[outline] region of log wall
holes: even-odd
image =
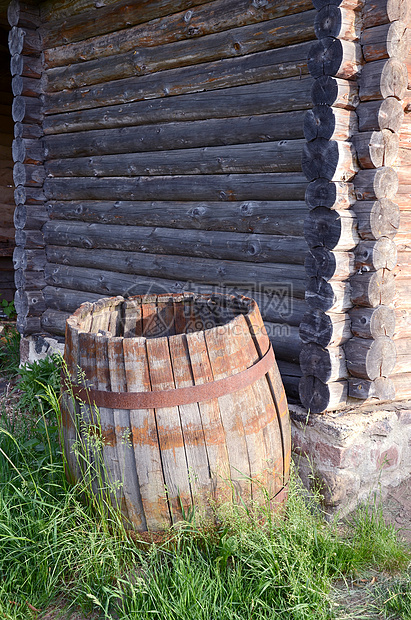
[[[311,79],[307,66],[307,53],[313,39],[315,11],[310,0],[256,2],[252,0],[154,0],[132,3],[116,0],[100,4],[89,1],[55,0],[41,3],[41,30],[29,23],[21,58],[15,60],[18,94],[14,108],[23,134],[15,143],[19,232],[16,262],[19,272],[19,318],[25,336],[39,329],[61,337],[65,319],[82,301],[108,295],[187,290],[203,291],[224,288],[252,294],[258,301],[291,395],[298,395],[300,341],[298,327],[306,308],[304,262],[307,247],[302,232],[307,209],[304,198],[307,182],[301,170],[304,115],[311,106]],[[37,34],[41,34],[44,65],[35,76],[29,58],[37,59]],[[26,127],[35,127],[40,115],[44,135],[28,135]]]

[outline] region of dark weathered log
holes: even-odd
[[[378,100],[393,96],[400,100],[404,97],[408,83],[408,75],[406,65],[396,59],[387,59],[366,63],[363,68],[359,80],[359,96],[361,101]]]
[[[19,269],[14,271],[14,277],[15,285],[17,289],[31,290],[31,291],[43,289],[46,285],[46,282],[44,278],[44,271],[28,271],[21,269]]]
[[[305,114],[304,123],[304,136],[308,142],[317,138],[323,138],[329,140],[346,140],[358,131],[358,120],[356,112],[339,108],[335,108],[325,105],[317,105]]]
[[[20,122],[24,120],[25,123],[36,123],[40,125],[43,111],[43,105],[39,98],[31,97],[27,97],[19,96],[14,99],[12,107],[12,117],[15,122]]]
[[[272,323],[265,321],[265,326],[276,356],[276,358],[295,364],[299,363],[298,362],[302,344],[299,335],[298,327],[293,327],[285,325],[272,324]]]
[[[294,78],[264,82],[213,91],[207,91],[185,95],[179,95],[169,98],[166,107],[162,98],[151,100],[134,102],[118,105],[111,105],[100,108],[58,114],[44,118],[44,129],[46,134],[56,134],[95,129],[106,129],[169,122],[203,120],[213,118],[225,118],[252,115],[279,113],[276,124],[278,133],[276,139],[294,139],[303,137],[302,126],[303,113],[299,110],[306,110],[311,107],[311,93],[312,78],[307,75],[300,78]]]
[[[357,107],[356,111],[359,121],[359,131],[368,131],[388,129],[394,132],[399,132],[403,122],[404,116],[403,106],[399,100],[394,97],[389,97],[383,100],[367,102],[362,103]]]
[[[328,347],[324,348],[317,344],[313,343],[309,343],[302,346],[299,360],[303,375],[311,375],[317,377],[324,383],[331,381],[337,381],[340,379],[347,378],[348,374],[345,359],[344,349],[341,347]]]
[[[350,278],[351,290],[351,297],[353,304],[374,308],[379,305],[387,305],[391,303],[394,297],[395,291],[395,279],[392,272],[380,270],[378,271],[358,274]]]
[[[40,316],[46,309],[43,295],[41,290],[33,291],[24,291],[19,289],[16,293],[14,301],[17,314],[23,317],[32,316]]]
[[[237,202],[134,202],[120,201],[116,202],[74,201],[48,203],[48,214],[51,219],[57,219],[132,226],[164,226],[172,228],[215,230],[224,230],[234,232],[249,232],[284,235],[303,236],[303,222],[308,209],[304,201],[264,202],[259,201]]]
[[[71,314],[83,303],[87,301],[94,302],[108,294],[97,294],[89,291],[73,290],[66,288],[58,288],[50,286],[46,286],[43,290],[43,293],[47,308],[54,309],[52,310],[67,312]]]
[[[306,300],[310,308],[322,310],[324,312],[343,312],[352,307],[351,294],[350,286],[348,282],[332,281],[328,282],[322,278],[316,277],[308,278],[306,293]]]
[[[350,210],[343,210],[341,211],[331,210],[325,207],[317,207],[308,213],[304,225],[304,232],[306,241],[310,248],[321,246],[338,251],[352,250],[357,244],[359,240],[356,230],[356,215]]]
[[[359,170],[354,179],[354,186],[357,199],[366,201],[385,198],[392,199],[396,195],[398,188],[398,177],[396,172],[390,167],[382,167],[375,169]]]
[[[326,347],[330,346],[335,347],[344,343],[352,336],[350,326],[350,317],[345,313],[325,313],[317,309],[313,309],[306,313],[303,318],[300,325],[300,337],[303,343],[316,343],[322,347]]]
[[[315,78],[325,75],[345,79],[350,79],[357,75],[361,69],[363,62],[361,47],[358,43],[336,39],[332,37],[327,37],[315,42],[310,46],[307,63],[310,74]]]
[[[333,182],[321,178],[309,183],[306,190],[305,199],[308,207],[313,208],[323,206],[332,209],[336,209],[340,210],[349,208],[356,201],[353,183]]]
[[[303,238],[293,237],[271,237],[267,235],[247,235],[238,233],[218,232],[130,226],[118,226],[114,231],[113,226],[101,224],[86,224],[79,222],[48,221],[43,229],[48,244],[83,248],[88,249],[95,248],[139,252],[202,257],[230,260],[245,260],[259,262],[275,262],[303,264],[305,255],[305,244]]]
[[[278,127],[282,120],[276,115],[258,115],[260,116],[217,119],[187,122],[156,124],[107,130],[101,130],[49,136],[44,137],[45,151],[48,160],[73,157],[98,157],[120,153],[125,154],[123,159],[115,157],[114,161],[123,162],[118,176],[123,176],[130,164],[128,160],[134,153],[211,146],[221,146],[265,142],[277,139]],[[304,140],[295,142],[298,152],[295,156],[299,164]],[[293,149],[293,142],[285,142],[289,149]],[[281,149],[280,143],[276,149]]]
[[[376,271],[380,269],[385,269],[392,270],[396,266],[397,260],[397,249],[394,241],[386,237],[382,237],[377,240],[367,241],[361,241],[355,249],[355,265],[357,270],[364,271]]]
[[[41,140],[29,140],[21,138],[17,138],[13,140],[12,147],[12,156],[14,162],[18,162],[37,165],[43,162],[45,157],[43,145]]]
[[[316,35],[318,39],[322,39],[326,37],[332,37],[342,39],[348,41],[354,41],[359,39],[361,31],[361,25],[359,13],[348,8],[339,6],[335,4],[327,4],[320,9],[315,18],[314,26]]]
[[[24,2],[21,0],[11,0],[7,9],[7,16],[10,26],[20,26],[34,29],[38,27],[40,19],[40,13],[38,3]]]
[[[304,176],[299,173],[280,174],[272,173],[267,174],[243,175],[198,175],[166,177],[114,178],[78,178],[74,187],[69,179],[46,179],[44,183],[44,191],[48,200],[66,200],[69,190],[71,200],[161,200],[191,201],[202,200],[206,201],[231,200],[235,201],[250,200],[303,200],[307,183]]]
[[[408,3],[401,0],[369,0],[364,4],[363,15],[363,27],[368,28],[399,20],[408,23],[409,19],[409,8]]]
[[[154,2],[153,7],[149,7],[149,2],[135,4],[129,2],[123,4],[123,8],[117,7],[115,11],[110,7],[98,9],[98,38],[95,29],[95,13],[88,20],[82,15],[72,16],[59,23],[49,23],[41,30],[46,48],[58,47],[46,54],[46,62],[56,65],[77,62],[80,54],[87,58],[111,55],[113,49],[119,52],[128,51],[143,44],[150,47],[237,28],[246,25],[277,18],[293,13],[298,13],[312,9],[312,5],[306,0],[297,0],[287,7],[277,2],[250,6],[249,0],[218,0],[211,5],[209,3],[193,11],[180,10],[177,4],[170,4],[167,13],[163,6],[158,13],[158,3]],[[159,15],[164,17],[158,20],[150,21]],[[78,44],[74,43],[90,39],[94,39]],[[64,46],[64,51],[58,46]]]
[[[334,140],[330,141],[323,138],[318,138],[304,144],[301,163],[303,171],[309,181],[319,178],[335,181],[349,181],[355,174],[358,169],[358,165],[356,159],[355,150],[350,142],[336,141]]]
[[[395,365],[396,359],[396,347],[393,341],[388,337],[383,336],[376,339],[352,338],[344,345],[348,370],[353,376],[365,379],[374,380],[380,377],[389,377]]]
[[[357,217],[357,228],[359,235],[362,239],[378,239],[382,236],[392,238],[396,235],[400,224],[400,211],[398,205],[388,199],[383,199],[376,201],[357,201],[352,208]]]
[[[256,53],[243,57],[219,60],[214,62],[163,71],[160,81],[157,74],[124,79],[88,87],[82,87],[72,91],[64,91],[45,96],[45,113],[50,114],[66,111],[93,108],[103,105],[129,102],[158,97],[166,97],[183,94],[243,85],[249,83],[298,76],[308,72],[306,59],[309,42],[293,46]]]
[[[362,168],[377,168],[383,166],[391,166],[395,164],[399,149],[399,136],[388,129],[384,129],[381,131],[361,132],[356,134],[353,138],[353,143],[355,146],[359,163]]]
[[[41,58],[26,56],[20,54],[16,54],[11,57],[10,64],[10,71],[12,76],[24,76],[30,78],[41,78],[42,74],[42,67]]]
[[[394,384],[395,392],[395,396],[396,400],[409,400],[411,397],[411,372],[391,376],[391,380]]]
[[[57,92],[64,89],[73,89],[89,85],[149,74],[170,69],[255,53],[274,48],[289,46],[314,39],[313,23],[315,11],[305,11],[305,12],[238,28],[207,36],[180,41],[165,46],[161,44],[162,30],[158,30],[156,35],[157,43],[156,47],[146,47],[144,42],[140,46],[137,32],[133,49],[124,54],[115,54],[89,61],[71,63],[67,66],[52,68],[47,71],[48,85],[49,92]]]
[[[351,110],[355,109],[359,101],[357,81],[349,81],[326,75],[316,78],[313,84],[311,93],[312,99],[314,105],[327,105]]]
[[[375,398],[381,401],[390,401],[395,399],[395,389],[393,381],[385,377],[380,377],[372,381],[352,378],[348,380],[348,393],[349,397],[365,400]]]
[[[16,322],[16,328],[19,333],[23,336],[27,336],[31,334],[37,334],[43,331],[41,327],[41,316],[33,317],[25,317],[18,314]]]
[[[40,249],[45,247],[44,237],[42,232],[39,230],[16,229],[15,237],[16,245],[19,246],[30,249]]]
[[[43,131],[41,125],[35,124],[28,124],[20,122],[16,122],[14,125],[14,137],[16,138],[33,139],[37,139],[43,137]]]
[[[38,207],[31,205],[27,206],[22,204],[18,204],[14,212],[14,225],[16,229],[21,229],[25,228],[28,230],[40,230],[45,222],[48,220],[47,211],[42,207]]]
[[[39,188],[19,186],[14,190],[14,197],[16,205],[23,204],[43,204],[46,199],[43,190]]]
[[[48,261],[52,263],[106,270],[162,278],[184,280],[188,282],[198,282],[220,286],[228,286],[245,288],[250,282],[260,287],[268,284],[272,287],[279,286],[284,288],[289,287],[294,297],[304,298],[305,287],[303,266],[296,265],[259,264],[257,268],[256,263],[197,258],[147,254],[136,252],[131,253],[117,250],[104,250],[100,249],[86,250],[76,248],[75,252],[70,248],[48,245],[47,250]]]
[[[40,56],[43,48],[40,36],[37,30],[31,30],[27,28],[21,28],[14,25],[9,32],[8,39],[10,53],[12,56],[16,54],[23,54],[29,56]]]
[[[348,390],[348,384],[346,380],[332,382],[325,384],[319,379],[311,375],[302,376],[299,386],[299,393],[302,405],[311,413],[323,413],[326,411],[333,411],[345,406],[347,402]]]
[[[356,307],[349,311],[349,315],[351,322],[351,329],[354,336],[367,339],[375,339],[383,336],[392,337],[394,333],[396,321],[394,310],[388,306],[382,305],[373,308],[366,308]]]
[[[42,95],[44,88],[42,79],[35,78],[23,77],[19,75],[15,75],[12,79],[12,91],[14,96],[19,96],[36,97]]]
[[[259,144],[235,144],[222,147],[216,146],[187,149],[108,155],[67,159],[59,159],[46,162],[45,168],[49,177],[83,177],[87,176],[108,177],[125,177],[164,175],[242,173],[252,173],[273,172],[278,173],[297,172],[301,171],[301,153],[305,142],[301,140],[282,141]],[[201,132],[196,138],[201,140]]]
[[[305,268],[308,277],[321,277],[328,281],[332,278],[338,280],[346,280],[354,271],[354,253],[346,251],[342,252],[334,252],[324,247],[316,247],[310,249],[305,260]]]
[[[13,172],[13,176],[14,184],[17,185],[42,186],[43,182],[45,178],[46,174],[45,170],[43,166],[23,164],[23,163],[18,162],[14,165]]]
[[[409,47],[409,37],[407,31],[407,26],[404,22],[398,21],[365,29],[362,34],[361,39],[361,43],[364,57],[367,62],[388,58],[397,58],[401,60],[407,56]]]
[[[43,271],[46,263],[46,254],[45,250],[33,250],[25,249],[21,247],[17,246],[14,250],[13,255],[13,265],[15,270],[19,269],[23,270],[36,271]]]
[[[41,328],[46,331],[50,333],[65,336],[66,321],[69,317],[71,313],[52,310],[48,309],[41,317]]]

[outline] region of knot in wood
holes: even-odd
[[[186,12],[183,19],[187,24],[190,21],[194,11],[190,10]]]

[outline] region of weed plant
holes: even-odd
[[[17,376],[19,371],[20,357],[20,336],[14,326],[9,325],[5,325],[4,330],[0,336],[0,372],[1,376],[9,380]]]
[[[383,566],[392,571],[407,566],[409,555],[371,507],[358,512],[344,535],[336,522],[327,523],[321,518],[320,497],[306,498],[294,473],[291,480],[288,504],[285,514],[275,516],[263,507],[216,503],[208,521],[193,510],[188,521],[178,524],[155,543],[129,535],[116,508],[111,508],[103,495],[96,503],[93,484],[96,480],[110,492],[102,462],[96,462],[100,446],[93,445],[87,452],[87,439],[77,450],[84,476],[84,481],[70,487],[64,475],[64,462],[57,431],[60,415],[59,401],[54,390],[45,384],[42,389],[55,415],[31,417],[32,425],[19,426],[13,434],[9,416],[0,416],[0,614],[8,620],[20,620],[34,617],[33,609],[44,610],[63,595],[70,605],[112,620],[327,620],[336,617],[330,594],[334,579],[355,574],[370,566]],[[80,436],[86,437],[84,429],[79,429]]]

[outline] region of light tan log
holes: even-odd
[[[391,376],[391,379],[394,385],[395,391],[395,400],[407,400],[411,399],[411,372]]]
[[[402,0],[368,0],[364,3],[363,14],[363,28],[369,28],[383,24],[399,20],[408,23],[409,19],[409,3]]]
[[[313,0],[313,4],[317,10],[320,10],[326,6],[331,5],[345,9],[350,10],[358,10],[362,8],[363,4],[363,0]]]
[[[350,208],[354,204],[356,200],[353,183],[335,182],[320,178],[309,183],[306,190],[305,199],[308,207],[313,208],[323,206],[332,209],[342,210]]]
[[[406,23],[399,21],[394,21],[396,22],[375,26],[364,30],[361,37],[361,42],[364,58],[368,62],[388,58],[397,58],[402,61],[407,55],[409,47],[409,38]]]
[[[306,140],[310,141],[320,137],[329,140],[345,141],[354,134],[358,132],[358,117],[354,111],[331,107],[326,105],[317,105],[306,113],[304,120],[304,135]]]
[[[400,307],[393,310],[395,317],[395,330],[393,336],[394,340],[407,338],[411,338],[411,313],[409,308],[402,308]]]
[[[312,87],[312,100],[314,105],[327,105],[339,108],[354,110],[359,102],[358,86],[356,81],[350,81],[330,76],[322,76],[316,79]]]
[[[349,397],[361,400],[373,399],[377,399],[381,401],[391,401],[395,399],[395,387],[393,382],[391,379],[384,377],[380,377],[372,381],[362,379],[352,378],[348,379],[348,393]]]
[[[395,367],[392,371],[392,375],[399,375],[399,374],[411,372],[411,338],[398,338],[394,340],[396,348],[397,355]]]
[[[391,166],[395,164],[399,148],[399,135],[387,129],[381,131],[361,132],[356,134],[353,138],[353,142],[355,146],[359,163],[362,168],[377,168],[383,166]]]
[[[323,178],[332,181],[350,181],[359,169],[354,148],[350,142],[336,141],[329,141],[323,138],[318,138],[305,144],[302,153],[302,169],[308,180],[312,181],[318,178]]]
[[[335,381],[348,377],[348,373],[345,358],[344,349],[341,347],[323,347],[314,343],[303,344],[300,355],[300,365],[303,375],[312,375],[318,378],[324,383],[331,381]]]
[[[349,317],[351,321],[351,329],[354,336],[367,339],[375,339],[384,336],[393,337],[396,326],[396,317],[394,311],[390,306],[380,305],[374,308],[369,308],[355,307],[349,311]]]
[[[352,250],[360,240],[356,231],[356,218],[355,213],[350,210],[344,210],[340,211],[327,209],[326,207],[317,207],[308,213],[304,225],[304,232],[305,238],[309,247],[323,246],[334,251],[343,251]]]
[[[324,312],[344,312],[352,307],[350,284],[346,281],[342,282],[332,280],[328,282],[322,278],[313,277],[308,279],[305,298],[310,308],[322,310]]]
[[[351,291],[351,300],[354,305],[359,305],[373,308],[379,305],[389,305],[393,300],[395,292],[395,279],[393,273],[389,271],[380,270],[375,272],[368,272],[355,275],[350,279]]]
[[[328,37],[332,37],[348,41],[355,41],[359,39],[361,32],[361,24],[360,15],[358,12],[346,7],[338,6],[331,4],[327,4],[320,9],[316,16],[314,24],[315,32],[318,39]]]
[[[324,347],[332,346],[333,347],[343,344],[352,336],[350,325],[350,317],[345,313],[340,313],[324,312],[318,309],[313,309],[305,313],[300,324],[300,336],[301,340],[304,344],[312,342]]]
[[[382,237],[377,240],[367,241],[361,241],[355,249],[355,266],[357,270],[364,271],[376,271],[380,269],[384,269],[393,270],[397,263],[397,249],[394,241],[386,237]]]
[[[389,377],[393,370],[396,362],[396,346],[390,337],[382,337],[375,339],[366,339],[354,337],[347,342],[344,346],[347,364],[347,367],[351,375],[360,378],[374,380],[379,377]]]
[[[329,279],[340,280],[346,280],[355,272],[355,266],[354,253],[347,251],[332,251],[324,247],[315,247],[310,249],[305,260],[305,269],[308,277],[321,277],[328,281]]]
[[[309,50],[308,59],[307,63],[310,74],[315,78],[325,75],[331,76],[342,79],[351,79],[358,74],[361,69],[363,62],[361,47],[358,43],[336,39],[332,37],[326,37],[313,43]]]
[[[395,293],[394,306],[397,308],[407,308],[407,312],[411,312],[411,278],[395,278]]]
[[[361,103],[356,110],[359,121],[359,131],[368,131],[388,129],[394,132],[400,132],[404,118],[404,112],[402,103],[396,97],[389,97],[383,100],[373,101]]]
[[[345,380],[325,384],[315,376],[307,375],[302,377],[299,386],[299,392],[302,405],[308,411],[312,413],[323,413],[326,411],[332,411],[340,409],[346,406],[348,394],[348,382]]]
[[[411,171],[411,141],[408,137],[406,141],[402,135],[401,137],[401,141],[397,159],[396,164],[396,168],[398,168],[398,171],[400,182],[404,182],[406,184],[411,179],[410,175]],[[402,167],[405,170],[401,170]]]
[[[398,177],[396,171],[389,167],[381,167],[376,169],[360,170],[356,175],[354,179],[355,194],[358,200],[372,200],[384,198],[393,199],[398,190]]]
[[[362,239],[378,239],[382,236],[392,238],[396,235],[400,225],[400,211],[398,205],[391,200],[383,198],[377,201],[359,201],[355,202],[352,208],[357,217],[357,228],[359,235]]]
[[[408,75],[406,65],[396,59],[385,59],[367,63],[363,67],[359,80],[359,96],[361,101],[367,101],[384,99],[388,97],[393,96],[400,100],[405,96],[408,83]]]

